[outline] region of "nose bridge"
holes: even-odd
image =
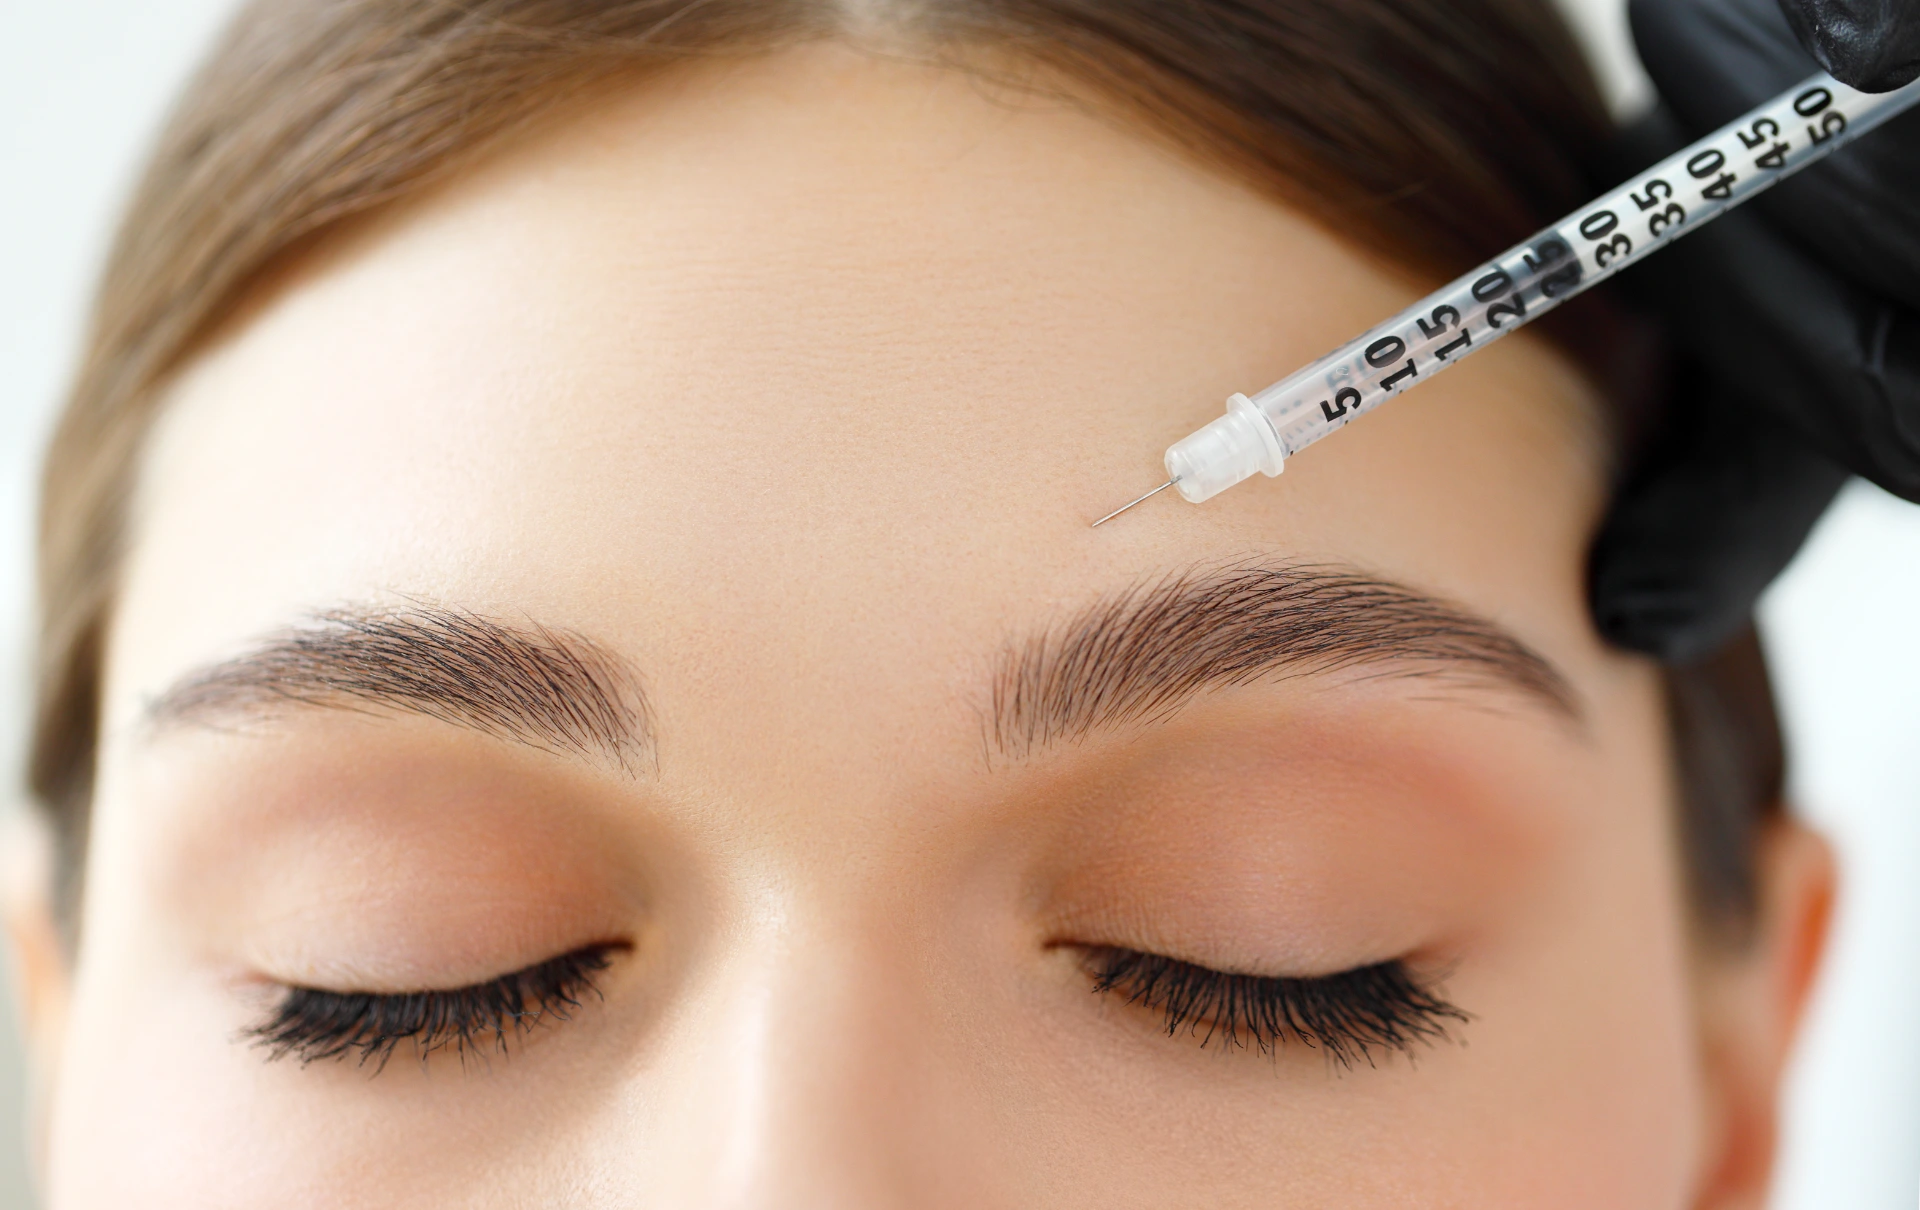
[[[693,994],[676,1032],[690,1062],[673,1064],[688,1112],[668,1124],[667,1164],[687,1163],[684,1205],[732,1210],[879,1210],[989,1204],[973,1194],[966,1156],[982,1154],[966,1145],[965,1097],[956,1095],[953,1065],[943,1059],[937,1020],[941,1015],[908,928],[873,926],[874,916],[844,909],[781,913],[771,927],[757,927]]]

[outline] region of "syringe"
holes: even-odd
[[[1483,348],[1920,102],[1920,80],[1887,94],[1863,94],[1822,72],[1667,159],[1386,322],[1257,394],[1230,396],[1225,415],[1171,446],[1164,457],[1168,482],[1093,523],[1096,527],[1170,487],[1197,504],[1259,472],[1278,476],[1288,458],[1402,392]]]

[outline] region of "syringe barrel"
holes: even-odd
[[[1861,93],[1821,73],[1667,159],[1325,357],[1251,397],[1252,410],[1264,425],[1250,429],[1244,407],[1177,444],[1167,452],[1166,467],[1186,500],[1200,502],[1261,470],[1275,475],[1282,461],[1413,386],[1512,332],[1920,101],[1920,81],[1886,94]]]

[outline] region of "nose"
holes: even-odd
[[[928,965],[910,940],[815,923],[803,928],[776,928],[729,954],[691,987],[665,1027],[662,1064],[635,1077],[650,1082],[657,1136],[643,1147],[659,1166],[646,1183],[665,1198],[647,1204],[720,1210],[938,1210],[946,1206],[979,1208],[1006,1204],[988,1189],[990,1099],[967,1089],[966,1061],[942,1024],[950,1015],[922,973]]]

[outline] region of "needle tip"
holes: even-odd
[[[1096,528],[1115,518],[1172,486],[1176,483],[1178,479],[1169,479],[1168,481],[1092,523],[1092,527]]]

